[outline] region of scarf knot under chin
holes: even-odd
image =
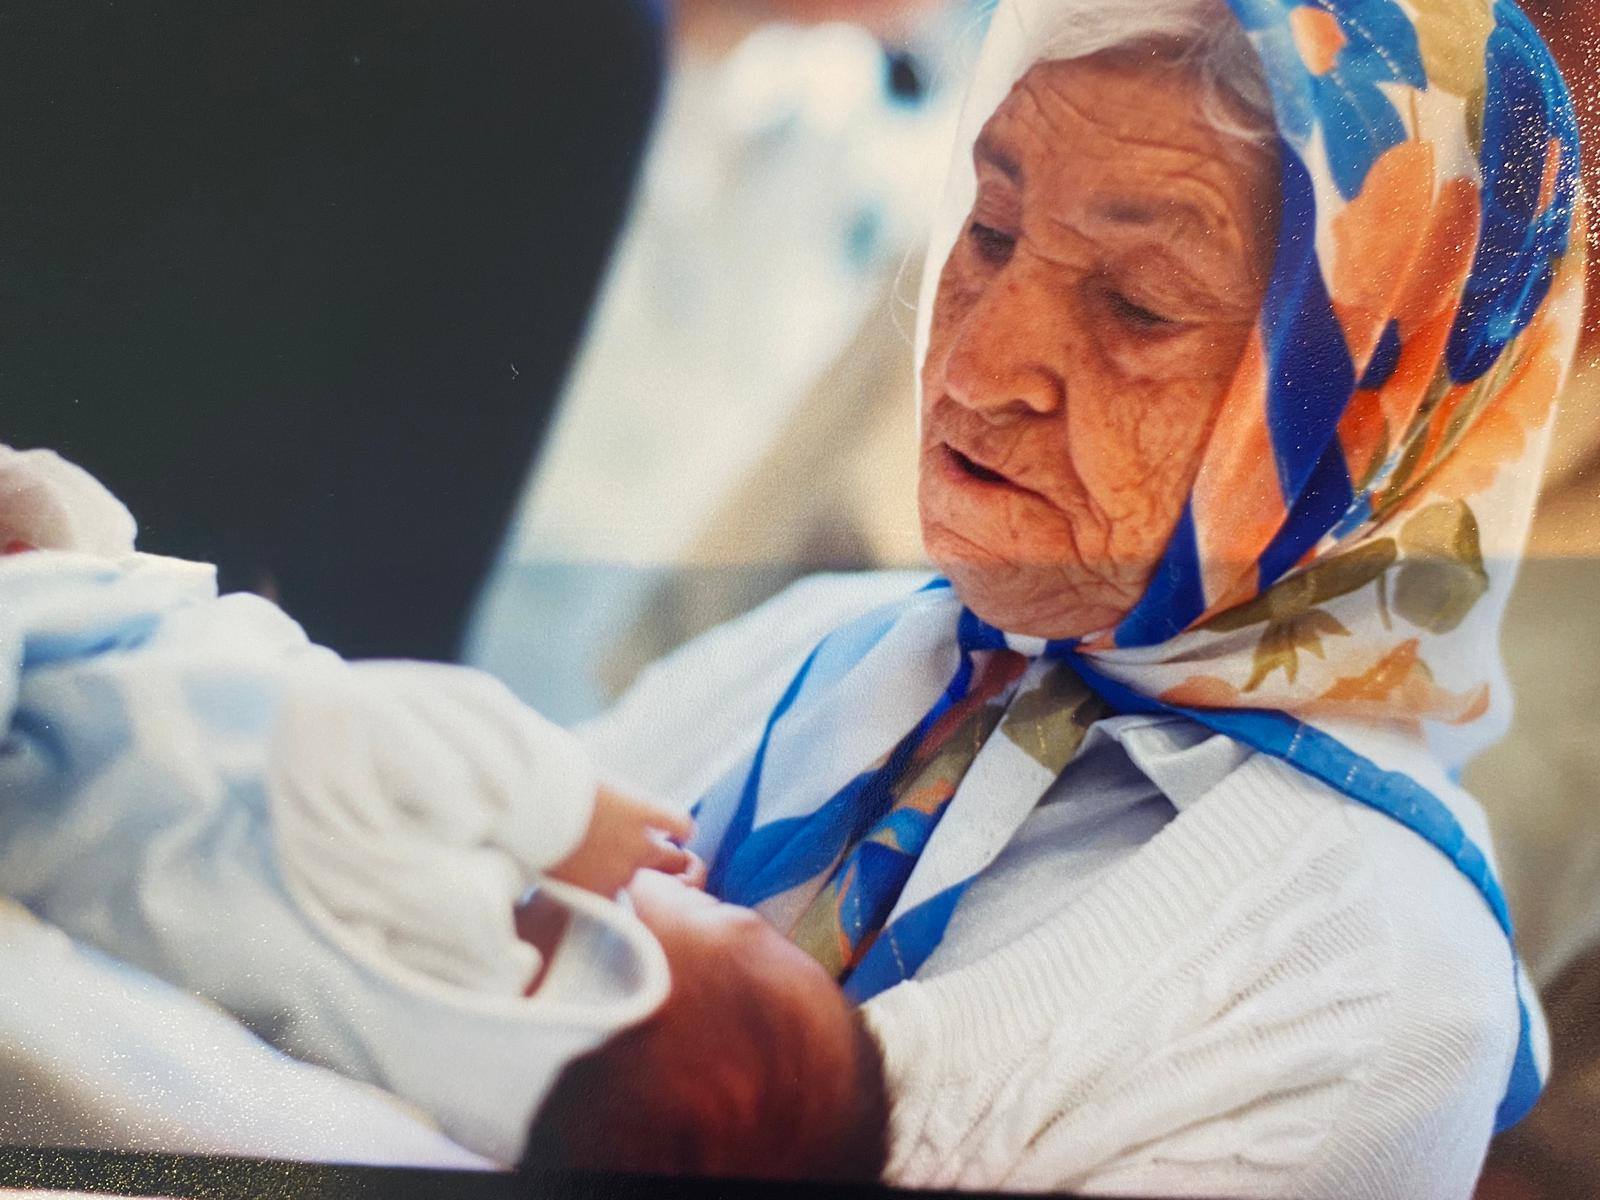
[[[884,930],[910,876],[961,785],[980,756],[1023,755],[1037,765],[1036,785],[1045,790],[1075,757],[1091,725],[1112,711],[1058,655],[1045,653],[1042,663],[1014,649],[994,647],[992,635],[968,612],[962,614],[961,663],[951,688],[919,725],[864,773],[851,803],[836,811],[837,820],[796,822],[790,845],[756,862],[739,889],[756,904],[795,888],[811,893],[792,923],[784,932],[846,986]],[[909,959],[890,937],[891,951],[904,973]],[[743,874],[738,856],[728,866],[735,879]],[[831,862],[819,872],[810,869],[826,855]],[[1012,774],[1025,774],[1015,763]]]

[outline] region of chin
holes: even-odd
[[[1013,634],[1051,639],[1081,638],[1114,626],[1132,605],[1121,597],[1104,597],[1106,583],[1064,563],[1020,564],[987,553],[942,530],[925,530],[924,541],[930,558],[951,583],[961,601],[986,623]]]

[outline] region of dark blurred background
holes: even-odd
[[[98,475],[137,514],[144,549],[219,563],[223,585],[278,594],[318,638],[349,654],[450,658],[540,439],[626,205],[659,90],[661,11],[649,0],[587,0],[581,5],[482,0],[295,0],[223,4],[172,0],[0,3],[0,331],[0,403],[8,442],[53,447]]]

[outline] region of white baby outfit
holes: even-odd
[[[0,1020],[21,1042],[7,1053],[41,1080],[101,1079],[107,1094],[150,1096],[153,1107],[136,1121],[66,1120],[62,1137],[96,1144],[406,1162],[516,1161],[541,1098],[564,1063],[653,1011],[667,992],[666,963],[653,937],[621,906],[546,880],[541,886],[579,916],[534,997],[524,995],[541,962],[513,928],[513,904],[578,843],[589,818],[597,781],[577,743],[478,672],[422,663],[348,663],[314,646],[278,608],[252,595],[217,596],[211,568],[135,553],[132,518],[88,475],[45,451],[0,454],[0,814],[1,943],[12,961],[0,969]],[[346,1077],[338,1082],[291,1070],[180,994],[157,988],[127,1002],[140,971],[221,1007],[278,1050]],[[259,1061],[236,1075],[225,1108],[199,1103],[219,1077],[207,1041],[226,1043],[225,1062]],[[198,1038],[189,1054],[146,1019],[153,1004]],[[402,1101],[375,1133],[354,1114],[385,1103],[377,1089]],[[293,1117],[280,1104],[288,1077],[314,1081]],[[42,1036],[45,1020],[93,1032],[79,1041]],[[127,1069],[175,1054],[139,1088]],[[349,1090],[350,1116],[333,1100],[352,1079],[371,1088]],[[0,1115],[26,1135],[27,1114]]]

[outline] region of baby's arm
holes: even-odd
[[[603,895],[614,895],[628,884],[638,870],[651,870],[678,877],[696,888],[703,884],[704,869],[698,858],[680,844],[693,836],[695,826],[687,814],[653,803],[641,801],[601,785],[597,793],[589,825],[578,846],[548,873],[555,878]]]
[[[505,688],[487,675],[457,667],[410,662],[349,663],[316,649],[294,655],[286,671],[277,721],[265,751],[264,778],[278,858],[291,893],[316,919],[385,952],[432,977],[487,994],[522,995],[541,964],[535,949],[517,938],[513,911],[530,886],[579,847],[594,809],[596,775],[572,737],[515,700]]]
[[[617,905],[550,884],[546,889],[581,911],[590,950],[562,976],[564,988],[523,999],[539,955],[517,937],[511,908],[525,889],[577,847],[594,801],[595,779],[574,743],[483,676],[452,667],[347,663],[308,645],[296,626],[265,601],[241,596],[217,599],[207,570],[164,560],[41,553],[0,558],[0,888],[71,935],[218,1003],[284,1050],[387,1088],[419,1105],[468,1148],[511,1162],[550,1080],[566,1061],[652,1011],[666,993],[666,967],[651,937]]]

